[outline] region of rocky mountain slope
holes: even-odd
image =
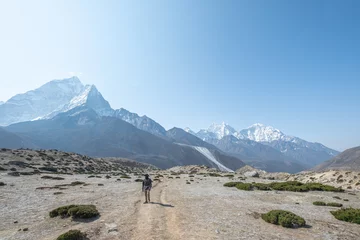
[[[120,119],[112,117],[102,117],[91,108],[85,106],[81,106],[64,113],[61,113],[50,119],[19,123],[11,125],[5,128],[6,131],[15,134],[23,139],[27,139],[40,148],[47,149],[57,149],[65,151],[75,152],[95,157],[122,157],[129,158],[154,165],[161,168],[167,168],[179,165],[189,165],[193,164],[206,165],[210,167],[219,167],[214,161],[197,150],[187,146],[180,145],[162,137],[157,136],[141,130],[126,122]],[[244,164],[241,160],[235,158],[219,152],[215,152],[214,158],[222,164],[233,170]]]
[[[260,147],[264,152],[266,148],[269,152],[266,155],[274,156],[274,150],[278,151],[276,160],[290,162],[297,162],[298,166],[298,169],[302,169],[312,167],[335,156],[338,152],[319,143],[314,143],[306,141],[297,137],[290,136],[273,127],[257,123],[246,129],[239,131],[237,131],[232,127],[224,122],[220,124],[213,124],[207,129],[203,129],[196,133],[187,128],[187,131],[197,136],[203,140],[213,144],[225,151],[228,151],[234,154],[234,146],[225,150],[225,146],[230,146],[229,139],[220,140],[227,136],[232,136],[237,139],[239,145],[235,153],[246,154],[246,159],[253,159],[254,167],[257,161],[259,163],[263,163],[264,161],[263,157],[259,157],[259,155],[265,155],[258,151]],[[261,146],[262,145],[270,146],[269,147]],[[261,167],[259,164],[255,167]],[[278,171],[281,169],[276,169],[274,170]],[[241,141],[244,144],[239,144]],[[235,142],[235,139],[232,144]]]
[[[360,171],[360,146],[354,148],[348,149],[341,153],[335,157],[329,160],[324,162],[313,168],[314,171],[335,170]]]

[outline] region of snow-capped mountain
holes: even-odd
[[[287,135],[279,130],[271,126],[267,126],[263,124],[257,123],[247,128],[240,131],[237,131],[232,127],[224,123],[219,124],[213,124],[206,130],[201,130],[194,134],[198,137],[221,148],[221,147],[217,145],[217,140],[223,139],[226,136],[233,136],[238,139],[248,140],[272,147],[282,154],[309,166],[313,166],[338,154],[338,152],[319,143],[315,143],[309,142],[297,137]],[[253,152],[257,152],[256,148]]]
[[[263,124],[258,123],[251,125],[249,128],[241,130],[240,133],[242,135],[246,138],[257,142],[269,142],[277,140],[282,140],[286,141],[291,140],[286,135],[279,130],[271,126],[266,126]]]
[[[207,130],[207,131],[215,134],[218,140],[219,139],[220,139],[224,137],[224,136],[231,135],[237,135],[237,133],[235,129],[229,125],[224,122],[220,123],[222,124],[217,124],[215,123],[211,124]]]
[[[82,92],[72,98],[68,103],[63,106],[61,106],[57,109],[51,113],[44,117],[44,119],[49,119],[55,116],[60,113],[65,112],[66,112],[77,107],[84,106],[86,106],[93,109],[95,112],[101,116],[111,116],[114,114],[114,110],[113,110],[108,102],[104,99],[102,95],[97,89],[94,85],[86,85],[83,90]]]
[[[0,126],[5,126],[20,122],[43,119],[51,119],[59,114],[71,111],[71,110],[83,107],[93,109],[100,117],[108,116],[115,117],[123,120],[142,130],[149,132],[156,135],[165,136],[167,131],[159,124],[147,116],[140,116],[136,113],[132,113],[123,108],[116,110],[112,109],[108,101],[106,101],[95,85],[88,85],[84,86],[76,76],[68,79],[58,80],[54,80],[45,84],[37,89],[21,94],[15,96],[5,103],[0,106]]]
[[[195,133],[188,128],[188,132],[193,134],[202,139],[205,141],[213,139],[221,139],[225,136],[231,135],[234,136],[239,139],[243,139],[244,137],[232,127],[224,122],[220,123],[222,124],[218,124],[214,123],[210,125],[208,129],[202,129],[197,133]]]
[[[145,115],[143,116],[139,116],[138,114],[130,112],[128,110],[121,108],[122,109],[115,110],[112,116],[123,120],[131,124],[139,129],[149,132],[156,135],[165,136],[166,132],[166,130],[159,124],[155,121]]]
[[[68,103],[73,98],[83,91],[84,86],[76,76],[71,78],[62,80],[53,80],[34,90],[29,91],[25,93],[16,95],[4,103],[0,105],[0,126],[4,126],[19,122],[28,121],[45,116],[52,112],[56,109]]]

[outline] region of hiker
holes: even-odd
[[[145,202],[143,203],[149,203],[150,201],[150,191],[152,187],[152,180],[150,179],[148,174],[145,174],[145,178],[142,183],[142,191],[145,192]]]

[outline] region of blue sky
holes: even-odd
[[[24,92],[39,86],[50,80],[68,77],[75,74],[85,83],[95,84],[114,108],[123,107],[131,111],[150,116],[167,128],[188,126],[195,130],[206,127],[213,122],[226,122],[238,129],[244,128],[256,122],[274,126],[288,134],[295,135],[310,141],[317,141],[339,150],[360,145],[360,30],[360,1],[285,1],[279,0],[241,1],[64,1],[0,1],[0,55],[1,77],[0,100],[4,101],[17,93]]]

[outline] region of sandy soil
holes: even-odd
[[[161,182],[156,182],[151,194],[152,204],[144,204],[144,199],[141,189],[141,183],[134,182],[135,178],[116,181],[116,176],[109,179],[101,178],[87,178],[88,175],[61,175],[65,180],[55,180],[41,179],[39,175],[14,177],[1,173],[0,180],[8,185],[0,187],[0,239],[8,240],[23,239],[29,240],[54,239],[61,234],[71,229],[78,229],[88,234],[89,239],[187,239],[330,239],[360,239],[360,225],[337,221],[328,211],[336,209],[331,207],[312,206],[312,201],[340,202],[346,207],[360,208],[359,193],[352,195],[345,193],[314,192],[302,193],[267,191],[242,191],[235,188],[227,188],[222,185],[230,179],[223,177],[205,177],[198,175],[191,177],[187,174],[180,175],[180,179],[164,177]],[[52,209],[69,204],[95,204],[101,215],[98,219],[85,222],[77,222],[70,219],[50,218],[48,214]],[[289,210],[303,217],[307,221],[308,227],[299,229],[288,229],[267,223],[260,218],[260,214],[274,209]],[[36,190],[37,187],[52,186],[59,184],[69,183],[74,181],[82,181],[90,184],[86,186],[71,186],[66,189],[50,189]],[[337,196],[350,201],[336,200],[333,196]],[[259,179],[247,179],[247,181],[266,181]],[[189,184],[185,184],[188,179],[195,179]],[[59,191],[64,194],[56,195],[52,194]],[[28,231],[18,230],[28,228]],[[98,186],[99,182],[105,186]]]

